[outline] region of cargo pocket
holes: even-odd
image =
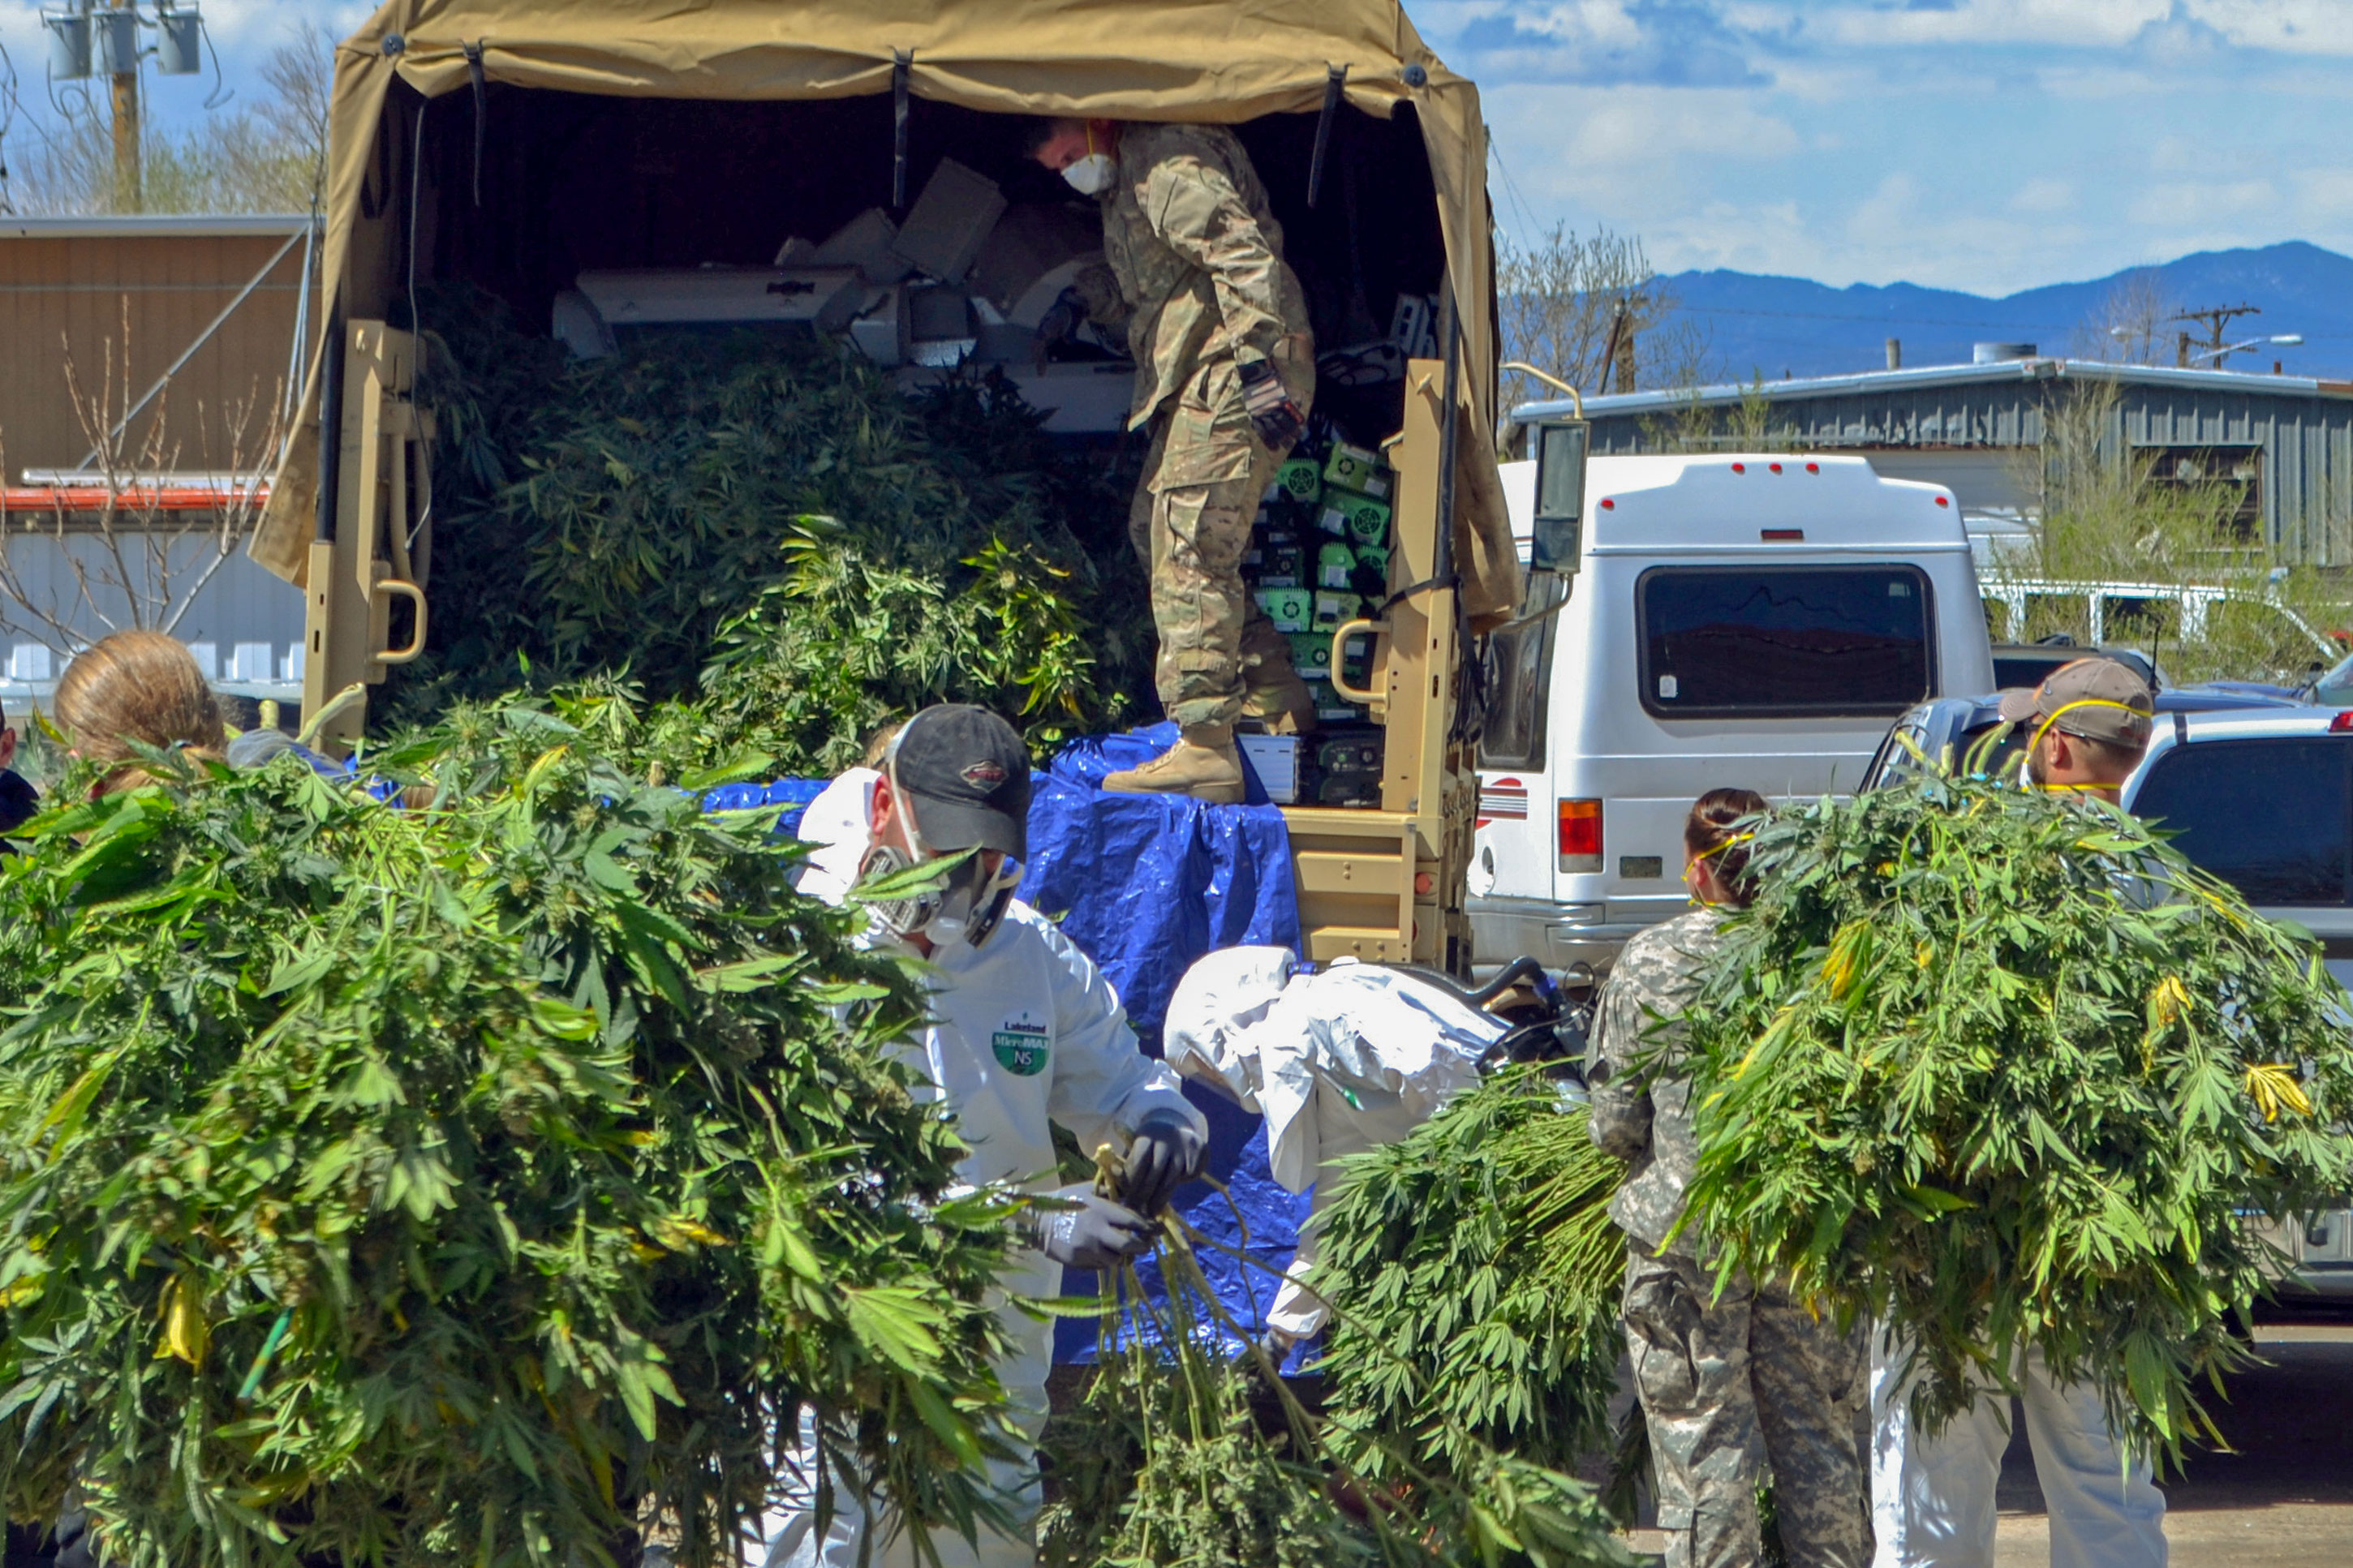
[[[1254,456],[1252,431],[1242,397],[1238,365],[1229,356],[1219,355],[1196,367],[1185,384],[1171,413],[1159,461],[1148,482],[1155,493],[1187,486],[1217,484],[1250,479]]]

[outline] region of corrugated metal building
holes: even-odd
[[[85,399],[97,396],[111,366],[113,416],[154,384],[241,293],[243,300],[172,377],[164,437],[174,470],[225,469],[233,466],[227,412],[247,400],[272,401],[301,374],[293,345],[308,256],[304,216],[0,217],[0,430],[9,470],[70,469],[81,464],[91,445],[68,391],[65,364],[69,352]],[[127,325],[131,394],[124,399],[122,364]],[[131,423],[134,437],[147,429],[144,414]],[[261,466],[260,454],[247,451],[242,466]]]
[[[1766,449],[1790,447],[1867,456],[1883,475],[1945,483],[1970,516],[1984,522],[2033,512],[2039,505],[2038,452],[2052,416],[2071,401],[2099,413],[2103,456],[2128,453],[2147,462],[2154,479],[2182,483],[2225,481],[2244,487],[2241,518],[2251,537],[2269,542],[2284,563],[2353,567],[2353,382],[2031,357],[1990,363],[1599,396],[1585,400],[1597,456],[1745,445]],[[1521,426],[1572,411],[1565,401],[1524,405],[1511,417]],[[1761,411],[1763,440],[1738,432],[1755,427]]]
[[[55,473],[80,468],[92,447],[89,408],[78,409],[66,375],[69,357],[84,404],[103,398],[111,424],[133,408],[125,442],[136,453],[161,411],[160,468],[170,473],[264,472],[275,466],[271,411],[300,374],[317,326],[305,300],[315,298],[310,219],[301,216],[107,216],[0,220],[0,459],[19,502]],[[240,547],[210,578],[174,629],[227,681],[255,688],[279,686],[303,635],[301,594],[245,558]],[[90,573],[111,570],[85,517],[68,511],[65,538],[47,537],[56,515],[46,508],[7,518],[9,561],[28,598],[64,614],[82,642],[128,621],[120,594],[101,589],[81,602]],[[0,691],[17,700],[40,689],[59,663],[56,642],[0,605],[11,625],[0,626]],[[196,538],[178,539],[168,551],[175,568],[205,549]],[[152,578],[157,557],[134,549],[126,553],[133,575]],[[249,404],[242,442],[232,436],[232,410]],[[168,375],[169,387],[139,409],[141,399]]]

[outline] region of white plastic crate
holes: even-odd
[[[1299,737],[1241,733],[1235,738],[1272,801],[1282,805],[1295,804],[1299,794]]]

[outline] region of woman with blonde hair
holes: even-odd
[[[221,762],[227,730],[218,701],[193,655],[176,639],[154,631],[136,630],[113,633],[74,657],[58,682],[53,701],[57,722],[67,738],[71,754],[110,766],[93,793],[109,794],[153,782],[133,743],[159,750],[183,749],[193,758]]]

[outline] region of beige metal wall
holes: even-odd
[[[69,353],[85,397],[98,396],[111,367],[111,417],[122,414],[127,310],[129,402],[142,395],[307,220],[298,217],[118,217],[0,219],[0,459],[12,484],[28,468],[72,468],[92,446],[69,392],[65,368]],[[275,456],[261,442],[289,373],[305,249],[300,239],[129,430],[132,440],[145,437],[160,405],[168,468],[183,471],[270,468]],[[241,451],[233,458],[227,410],[250,400],[257,404]]]

